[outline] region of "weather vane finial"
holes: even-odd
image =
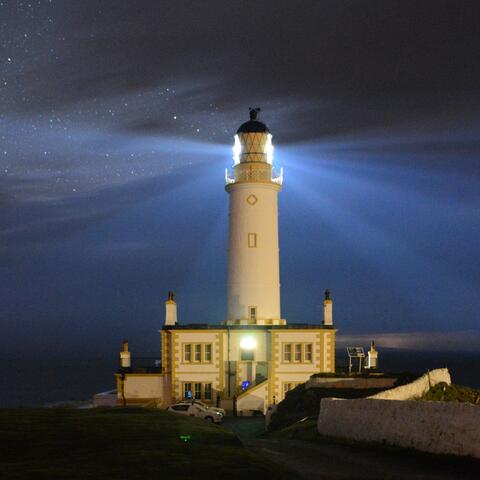
[[[261,110],[262,109],[258,107],[254,107],[256,108],[249,107],[250,120],[256,121],[258,114]]]

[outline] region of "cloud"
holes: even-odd
[[[480,331],[470,330],[465,331],[447,332],[419,332],[397,333],[386,333],[376,332],[344,335],[340,333],[337,337],[337,347],[344,348],[348,346],[366,346],[370,344],[371,340],[374,340],[379,349],[384,348],[421,351],[445,351],[480,352]]]

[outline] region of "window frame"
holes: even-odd
[[[287,364],[314,364],[314,342],[282,342],[282,363]]]
[[[303,348],[302,347],[302,343],[294,343],[293,346],[293,363],[303,363],[302,360],[302,353]]]
[[[202,400],[202,391],[203,393],[202,383],[200,382],[195,382],[194,384],[193,399],[196,400]],[[197,388],[198,386],[198,390]]]
[[[203,348],[202,363],[212,363],[212,343],[205,343],[204,345],[203,343]],[[208,352],[208,360],[207,357],[207,350]]]
[[[247,242],[248,248],[257,248],[258,244],[257,239],[257,234],[253,232],[249,232],[247,235]]]
[[[305,343],[303,346],[304,350],[303,361],[303,363],[313,363],[313,343]],[[308,359],[307,357],[307,353],[309,357]],[[307,352],[307,347],[309,347],[308,350]]]
[[[192,345],[191,343],[187,344],[189,343],[183,345],[183,350],[184,356],[183,354],[184,363],[192,363]],[[187,357],[187,351],[188,353],[188,360]]]
[[[212,401],[213,397],[212,392],[213,394],[212,383],[208,382],[203,384],[203,399],[207,401]],[[208,398],[207,395],[207,391],[208,393]],[[207,387],[208,385],[208,389]]]
[[[192,404],[199,402],[207,404],[207,406],[213,402],[214,395],[213,382],[185,381],[187,382],[181,382],[182,385],[183,399],[181,402],[192,402]],[[190,391],[192,395],[191,399],[185,395]],[[199,398],[198,393],[200,396]]]
[[[187,392],[192,392],[192,383],[190,382],[183,382],[183,398],[186,399],[191,400],[186,396]],[[187,391],[187,385],[191,386],[190,387]],[[193,397],[193,392],[192,394],[192,399]]]
[[[183,359],[182,363],[187,364],[213,364],[213,342],[192,343],[188,342],[182,344],[183,355]]]

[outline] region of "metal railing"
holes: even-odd
[[[230,184],[240,182],[270,182],[282,185],[283,181],[283,168],[277,169],[276,167],[271,169],[265,169],[245,170],[237,172],[227,169],[225,171],[225,181],[227,185]]]

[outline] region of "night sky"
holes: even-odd
[[[248,117],[248,107],[262,107],[261,118],[273,133],[276,165],[284,167],[284,188],[280,196],[280,246],[283,316],[290,322],[321,322],[323,291],[330,287],[334,303],[334,320],[341,334],[379,337],[392,345],[427,345],[440,348],[480,349],[480,162],[480,40],[475,2],[447,1],[164,1],[0,1],[0,316],[3,352],[73,352],[90,354],[117,350],[124,337],[129,339],[133,353],[156,354],[167,290],[175,290],[181,323],[220,323],[226,316],[227,196],[224,190],[224,170],[232,165],[233,134]],[[444,334],[458,330],[452,342]]]

